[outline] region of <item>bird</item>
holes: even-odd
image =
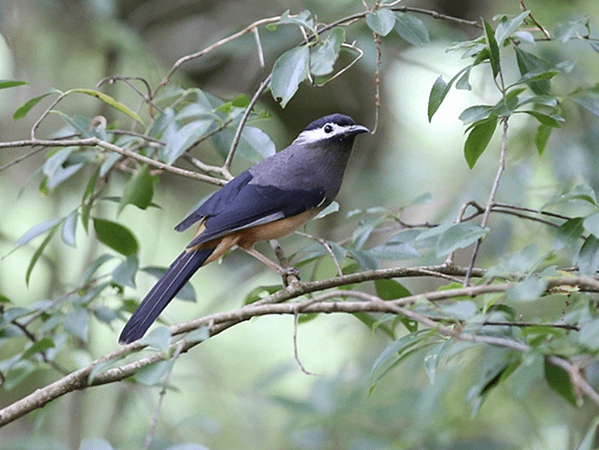
[[[340,189],[356,135],[371,132],[368,128],[358,124],[349,116],[337,113],[322,117],[310,123],[288,147],[261,161],[239,174],[217,191],[174,228],[180,232],[199,222],[198,229],[190,243],[175,260],[151,289],[131,316],[120,334],[119,340],[120,344],[128,344],[141,338],[164,309],[199,268],[219,258],[237,245],[281,273],[283,269],[265,256],[253,249],[253,243],[285,237],[313,218],[333,201]]]

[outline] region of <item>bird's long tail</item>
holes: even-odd
[[[172,264],[148,293],[131,317],[123,329],[119,338],[119,343],[126,344],[132,342],[141,338],[150,326],[164,309],[196,271],[200,268],[206,259],[213,253],[214,248],[198,250],[191,252],[184,251]]]

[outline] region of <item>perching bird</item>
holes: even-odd
[[[219,258],[236,245],[248,251],[270,266],[282,270],[276,264],[252,249],[254,243],[286,236],[310,220],[333,201],[341,186],[345,169],[357,134],[369,132],[368,128],[356,124],[351,117],[340,114],[333,114],[321,118],[309,124],[287,148],[276,154],[263,160],[234,178],[214,194],[176,227],[176,231],[182,231],[199,221],[199,227],[193,240],[151,289],[125,326],[119,338],[119,343],[129,343],[139,339],[183,286],[200,267]]]

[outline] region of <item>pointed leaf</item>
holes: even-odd
[[[424,24],[420,19],[413,15],[400,12],[395,12],[396,20],[394,28],[401,38],[402,38],[413,45],[417,46],[421,46],[430,42],[428,30]]]
[[[97,218],[93,218],[94,227],[97,237],[103,243],[114,250],[126,256],[128,256],[138,252],[139,246],[134,234],[127,228],[117,223],[103,219]]]
[[[125,261],[124,261],[116,267],[112,274],[113,281],[118,284],[122,286],[128,286],[132,288],[136,288],[135,277],[139,268],[139,260],[136,254],[132,254],[127,257]]]
[[[338,57],[341,46],[345,39],[345,32],[343,28],[337,27],[331,31],[326,39],[311,51],[310,66],[311,73],[316,76],[322,76],[327,75],[333,71],[334,65]]]
[[[499,23],[495,31],[495,38],[497,42],[499,48],[503,47],[504,42],[508,38],[513,34],[529,15],[531,11],[524,11],[524,12],[515,17],[511,19],[505,20]]]
[[[84,342],[87,342],[88,338],[89,328],[89,313],[85,309],[81,308],[77,308],[66,316],[64,320],[64,326],[67,331],[72,334],[76,336]]]
[[[489,58],[494,78],[498,76],[500,64],[500,59],[498,43],[495,39],[494,31],[489,23],[483,20],[485,39],[487,48],[489,52]]]
[[[429,95],[428,108],[428,117],[429,123],[432,119],[432,118],[442,103],[450,89],[451,85],[445,82],[442,76],[439,76],[434,83],[432,87]]]
[[[465,158],[471,170],[488,145],[494,133],[497,123],[497,117],[491,117],[480,122],[472,128],[466,140],[464,150]]]
[[[51,91],[44,94],[31,99],[26,102],[22,105],[14,112],[13,116],[13,120],[18,120],[24,118],[30,110],[34,107],[43,99],[54,92]]]
[[[366,18],[366,22],[370,29],[376,33],[382,36],[387,36],[393,29],[396,21],[396,17],[394,13],[388,9],[383,8],[367,14]]]
[[[383,300],[393,300],[409,296],[412,294],[408,289],[398,282],[392,279],[383,279],[379,280],[374,280],[377,295]]]
[[[310,50],[308,45],[294,48],[286,52],[278,58],[273,67],[270,86],[273,97],[284,108],[297,91],[300,83],[306,79],[308,74],[310,55]]]
[[[132,118],[138,122],[143,125],[143,122],[139,116],[125,105],[117,101],[108,95],[98,91],[91,89],[84,89],[81,88],[77,89],[73,89],[65,93],[65,96],[74,93],[80,93],[91,96],[97,98],[116,109]]]
[[[150,175],[147,165],[145,163],[140,169],[136,171],[126,185],[119,204],[118,213],[122,211],[127,204],[132,204],[143,210],[152,204],[153,192],[153,183],[158,179],[154,176]]]
[[[175,161],[187,150],[191,147],[202,137],[206,134],[214,122],[213,118],[212,119],[198,120],[188,123],[180,129],[173,135],[168,138],[165,148],[161,152],[164,160],[167,164],[171,164]]]
[[[29,84],[28,83],[24,81],[12,80],[0,80],[0,89],[4,89],[14,87],[25,85]]]
[[[75,240],[76,228],[78,216],[77,210],[75,210],[65,218],[61,230],[61,238],[66,244],[74,247],[76,243]]]
[[[545,357],[544,364],[545,378],[552,389],[576,407],[577,403],[576,397],[569,374],[563,369],[551,363],[547,357]]]
[[[595,275],[599,266],[599,239],[593,235],[590,235],[585,241],[580,250],[577,259],[579,270],[581,274],[591,276]]]
[[[551,66],[550,63],[530,53],[523,50],[519,47],[515,47],[518,67],[521,75],[523,76],[530,72],[540,72],[548,70]],[[526,83],[536,95],[546,95],[550,88],[550,80],[538,80],[536,81],[530,81]]]
[[[440,237],[436,247],[437,256],[440,257],[445,256],[457,250],[458,249],[468,247],[486,235],[489,230],[469,222],[461,222],[448,228]]]
[[[534,138],[535,145],[540,156],[543,154],[545,149],[552,130],[552,127],[544,125],[540,125],[537,129]]]

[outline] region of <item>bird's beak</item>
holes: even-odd
[[[360,125],[356,124],[350,126],[347,131],[348,134],[352,134],[353,135],[363,133],[370,133],[370,131],[367,127]]]

